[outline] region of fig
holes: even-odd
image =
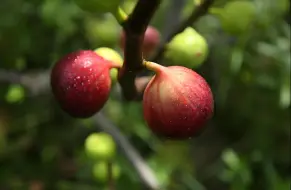
[[[94,13],[99,13],[114,12],[116,11],[120,3],[120,0],[109,0],[103,1],[105,0],[74,0],[74,1],[78,7],[87,12]]]
[[[187,27],[184,31],[178,34],[170,41],[166,47],[165,57],[174,64],[191,68],[196,68],[200,66],[205,60],[207,58],[208,52],[208,46],[207,42],[203,36],[199,34],[196,30],[191,27]]]
[[[142,46],[142,50],[144,58],[149,58],[154,52],[158,46],[160,42],[160,34],[158,30],[156,28],[152,26],[148,26],[145,32]],[[120,37],[120,46],[124,51],[125,41],[126,35],[125,37],[125,32],[122,30]]]
[[[91,50],[80,50],[68,54],[61,58],[53,67],[51,73],[51,81],[50,79],[52,93],[62,109],[67,113],[73,117],[80,118],[87,118],[92,116],[100,110],[105,104],[108,99],[111,87],[111,81],[109,73],[110,69],[120,67],[112,62],[106,60]]]
[[[98,55],[109,61],[111,61],[115,63],[120,65],[121,68],[123,64],[123,59],[118,52],[110,48],[106,47],[99,47],[101,48],[97,48],[95,51]],[[118,69],[114,68],[113,67],[110,71],[110,76],[113,84],[114,83],[117,81],[118,75]]]
[[[116,150],[116,146],[114,141],[112,137],[109,134],[102,132],[98,133],[93,133],[88,136],[85,141],[85,150],[88,156],[93,159],[96,160],[111,160],[115,155]]]
[[[108,176],[108,163],[106,161],[102,161],[94,164],[93,169],[93,175],[97,181],[98,179],[98,181],[103,183],[107,182]],[[121,170],[120,166],[115,163],[113,163],[112,166],[112,178],[115,179],[119,178],[120,174],[121,174]]]
[[[119,38],[118,37],[119,31],[119,27],[120,27],[115,17],[110,14],[106,14],[101,17],[86,17],[84,20],[84,33],[86,38],[91,45],[91,46],[95,47],[102,46],[115,46],[118,42]]]
[[[239,35],[247,31],[256,17],[256,8],[253,2],[244,0],[236,0],[238,1],[233,1],[229,2],[222,8],[214,8],[210,9],[210,13],[217,16],[219,19],[221,23],[221,25],[224,31],[230,34],[235,35]]]
[[[209,119],[212,117],[214,109],[214,102],[212,92],[210,87],[204,78],[194,71],[182,66],[171,66],[167,67],[151,62],[145,62],[145,67],[153,71],[156,73],[148,84],[144,92],[143,99],[143,115],[150,129],[158,136],[165,137],[171,139],[187,139],[199,135]]]

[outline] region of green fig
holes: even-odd
[[[97,48],[95,51],[98,55],[109,61],[110,61],[114,62],[120,65],[124,64],[123,63],[123,59],[118,52],[110,48],[106,47],[99,47],[101,48]],[[110,75],[112,82],[113,83],[117,81],[118,75],[118,69],[114,68],[113,67],[110,71]]]
[[[86,18],[84,23],[85,35],[87,39],[91,45],[96,47],[101,46],[111,46],[115,45],[118,41],[119,28],[120,28],[119,24],[113,16],[109,14],[105,14],[102,18],[98,18],[88,17]]]
[[[203,36],[199,34],[196,30],[190,27],[188,27],[182,32],[176,35],[170,42],[167,46],[166,48],[165,57],[171,61],[173,63],[178,65],[192,68],[196,68],[200,66],[205,60],[207,58],[208,52],[208,46],[207,42]]]
[[[221,25],[224,31],[230,34],[234,35],[238,35],[243,33],[247,31],[256,17],[256,9],[254,3],[249,1],[239,0],[241,1],[233,1],[228,3],[222,8],[216,8],[210,9],[210,12],[218,17],[221,23]]]
[[[85,150],[88,156],[93,159],[98,160],[111,160],[115,155],[116,150],[116,146],[114,141],[112,137],[109,134],[102,132],[98,133],[93,133],[88,136],[85,141]]]
[[[100,182],[105,183],[107,181],[108,177],[108,163],[104,161],[100,162],[97,162],[93,167],[93,174],[94,178]],[[114,179],[118,179],[120,175],[121,171],[121,169],[118,164],[113,163],[112,166],[112,178]]]

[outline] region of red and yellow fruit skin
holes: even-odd
[[[143,107],[144,117],[148,125],[156,135],[174,139],[185,139],[198,135],[206,123],[213,115],[214,103],[212,92],[205,79],[195,72],[185,67],[179,66],[170,66],[159,70],[146,87],[143,98]]]
[[[158,30],[154,27],[152,26],[148,26],[145,32],[143,41],[142,48],[143,55],[145,58],[149,58],[155,50],[159,44],[160,42],[160,34]],[[123,30],[120,37],[120,46],[124,51],[125,41],[125,37],[126,39],[125,33]]]
[[[60,59],[54,66],[51,73],[51,85],[52,91],[61,108],[70,115],[77,118],[87,118],[93,115],[103,107],[109,96],[111,85],[111,80],[109,74],[109,70],[112,66],[110,62],[97,55],[94,51],[88,50],[81,50],[69,54]]]

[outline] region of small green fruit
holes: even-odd
[[[120,3],[120,0],[84,0],[74,0],[75,2],[82,10],[93,13],[99,13],[114,12],[116,11]]]
[[[103,46],[109,46],[116,45],[116,44],[118,40],[119,28],[120,27],[118,23],[114,17],[110,14],[106,14],[99,18],[87,17],[84,21],[85,35],[88,41],[91,45],[96,47]]]
[[[108,177],[108,163],[106,162],[99,162],[95,164],[94,163],[93,170],[93,175],[98,181],[103,182],[103,183],[107,181]],[[119,178],[121,171],[119,165],[113,163],[112,166],[112,178],[115,179]]]
[[[246,32],[250,27],[252,23],[256,17],[256,9],[254,3],[249,1],[245,1],[241,0],[242,1],[233,1],[228,3],[221,9],[213,9],[209,12],[211,12],[219,17],[222,27],[224,31],[230,34],[237,35]]]
[[[208,45],[204,37],[199,34],[196,30],[190,27],[188,27],[182,32],[176,35],[172,40],[167,46],[165,54],[165,57],[175,64],[179,64],[179,65],[187,67],[196,68],[200,66],[205,60],[207,58],[208,52]]]
[[[86,152],[90,158],[94,159],[105,160],[111,160],[115,155],[116,150],[116,146],[114,141],[112,137],[106,133],[100,132],[102,133],[93,133],[88,136],[85,142],[85,148]]]
[[[121,65],[123,64],[123,60],[119,53],[116,51],[110,48],[106,47],[99,47],[101,48],[97,48],[95,51],[98,55],[109,61],[111,61]],[[110,75],[113,83],[117,81],[118,75],[118,69],[114,68],[113,67],[110,71]]]

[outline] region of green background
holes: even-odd
[[[147,127],[143,119],[141,102],[122,102],[114,90],[104,109],[107,116],[122,132],[134,146],[154,171],[159,181],[169,190],[286,190],[290,188],[290,40],[289,0],[253,0],[256,6],[256,13],[252,27],[240,35],[231,35],[222,29],[218,18],[208,14],[193,25],[208,41],[210,48],[210,53],[206,62],[197,70],[211,85],[215,99],[215,114],[203,133],[198,137],[179,143],[174,143],[157,138]],[[84,151],[84,142],[87,136],[98,129],[92,119],[80,120],[71,118],[61,111],[50,93],[46,71],[64,54],[80,49],[93,49],[103,46],[111,47],[121,52],[118,46],[118,38],[121,28],[111,14],[88,14],[82,11],[70,0],[1,0],[0,9],[0,190],[20,190],[24,189],[35,190],[51,189],[62,190],[77,190],[106,189],[106,185],[99,182],[92,174],[92,160],[88,159]],[[151,22],[162,34],[163,38],[175,27],[178,21],[189,15],[194,4],[192,0],[184,0],[178,1],[164,0]],[[118,190],[135,190],[142,189],[141,182],[134,169],[123,154],[117,153],[116,162],[121,168],[120,177],[116,180]],[[121,4],[128,14],[136,1],[126,0]],[[14,75],[10,75],[8,71],[26,73],[19,84]],[[214,6],[219,7],[225,4],[225,0],[217,0]],[[3,82],[6,75],[12,83]]]

